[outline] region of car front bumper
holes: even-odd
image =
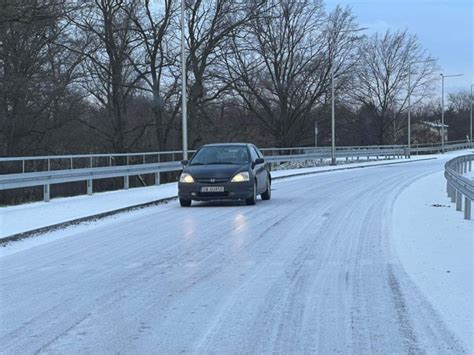
[[[218,200],[231,200],[246,199],[252,197],[253,193],[253,184],[250,180],[249,182],[243,182],[235,183],[229,182],[212,184],[196,182],[192,183],[178,183],[178,194],[179,198],[187,200],[205,201]],[[224,192],[201,192],[201,188],[209,186],[224,186]]]

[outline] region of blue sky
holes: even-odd
[[[464,73],[462,77],[445,80],[445,88],[447,92],[462,90],[470,90],[470,85],[474,83],[474,73],[473,69],[474,55],[474,0],[325,0],[327,10],[331,10],[339,4],[351,7],[361,26],[369,28],[368,33],[377,31],[384,32],[388,29],[406,29],[411,33],[417,35],[421,44],[437,59],[443,73],[448,74]]]

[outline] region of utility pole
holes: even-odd
[[[183,159],[186,160],[188,159],[188,153],[187,120],[187,89],[186,66],[185,39],[185,0],[181,0],[181,17],[180,21],[181,31],[181,60],[182,82],[182,139]]]

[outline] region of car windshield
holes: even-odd
[[[190,165],[197,165],[220,164],[237,164],[241,165],[249,162],[249,158],[247,148],[244,146],[210,146],[201,148],[191,160]]]

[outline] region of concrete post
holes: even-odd
[[[451,186],[452,191],[451,189],[451,201],[452,203],[456,202],[456,190],[452,187]]]

